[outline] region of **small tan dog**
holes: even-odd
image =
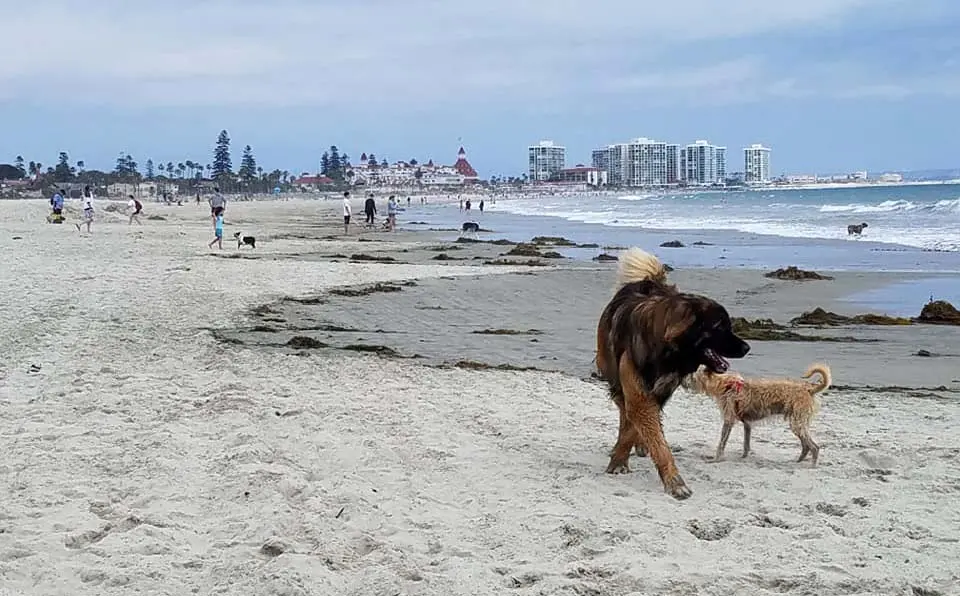
[[[817,372],[822,377],[818,383],[812,383],[789,379],[746,379],[736,373],[715,374],[702,367],[683,382],[687,389],[708,395],[713,398],[722,411],[723,425],[715,457],[716,462],[721,460],[732,428],[738,420],[744,424],[743,458],[747,457],[750,451],[751,423],[776,415],[782,415],[789,423],[791,431],[800,439],[802,450],[798,462],[803,461],[809,453],[813,464],[817,466],[819,447],[809,434],[809,427],[818,407],[815,395],[830,387],[832,380],[830,368],[824,364],[812,364],[802,378],[809,379]]]

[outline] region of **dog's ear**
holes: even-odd
[[[667,313],[667,324],[665,328],[663,336],[665,341],[669,343],[673,342],[687,332],[691,326],[695,323],[696,318],[692,308],[687,302],[671,305],[671,309]]]

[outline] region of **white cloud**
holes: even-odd
[[[723,40],[808,26],[828,27],[869,7],[904,4],[907,0],[806,0],[802,3],[761,0],[687,0],[682,6],[653,0],[585,0],[456,2],[449,0],[365,0],[361,2],[318,0],[280,0],[276,2],[176,0],[150,4],[128,0],[38,0],[23,5],[0,0],[7,21],[0,39],[0,55],[23,57],[0,62],[0,87],[7,98],[41,101],[147,105],[214,105],[237,104],[296,105],[379,102],[424,104],[514,98],[544,98],[596,92],[633,93],[656,91],[695,96],[712,89],[715,97],[739,98],[772,84],[760,58],[714,58],[678,71],[671,57],[683,44]]]

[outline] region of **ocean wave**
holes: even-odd
[[[888,200],[874,205],[860,204],[856,203],[841,205],[835,205],[829,204],[821,205],[819,211],[823,213],[879,213],[901,211],[909,211],[917,209],[918,205],[910,201],[904,200]]]
[[[940,212],[960,213],[960,198],[955,199],[941,200],[931,206],[930,211]]]

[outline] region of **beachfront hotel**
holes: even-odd
[[[680,180],[689,185],[703,185],[722,184],[726,178],[726,170],[725,147],[715,146],[704,140],[698,140],[688,145],[680,151]]]
[[[592,166],[604,172],[609,184],[629,187],[662,186],[672,185],[679,182],[679,146],[646,138],[638,138],[626,143],[615,144],[592,151]]]
[[[770,148],[765,147],[761,144],[752,144],[751,146],[744,148],[744,181],[748,184],[764,184],[769,183],[771,179],[770,172]]]
[[[543,140],[536,145],[528,146],[528,177],[531,182],[545,182],[553,180],[565,167],[565,147],[557,145],[552,141]]]

